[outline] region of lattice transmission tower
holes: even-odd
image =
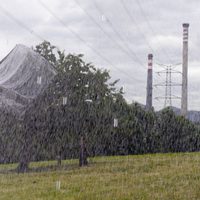
[[[164,69],[161,71],[156,72],[159,76],[164,75],[165,75],[165,81],[160,83],[155,84],[154,86],[157,87],[163,87],[165,88],[165,92],[164,96],[161,96],[155,97],[155,99],[160,100],[164,100],[164,107],[170,107],[174,104],[172,104],[172,100],[176,99],[180,99],[182,98],[178,96],[173,94],[172,91],[173,88],[176,87],[180,87],[183,85],[181,84],[173,81],[172,73],[173,74],[183,74],[179,71],[175,70],[176,66],[181,64],[174,65],[168,65],[158,64]]]

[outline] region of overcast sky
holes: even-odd
[[[166,1],[162,0],[108,0],[104,1],[100,0],[28,0],[0,0],[0,22],[1,26],[0,37],[0,58],[2,59],[16,44],[21,43],[30,47],[42,42],[42,39],[47,40],[61,49],[65,49],[66,53],[84,53],[86,62],[92,62],[96,67],[110,70],[111,75],[113,79],[120,79],[119,86],[124,86],[126,99],[130,102],[134,100],[144,104],[146,96],[147,58],[148,53],[154,53],[154,72],[162,70],[156,63],[173,65],[182,62],[182,22],[190,23],[189,32],[189,109],[200,110],[200,95],[199,91],[200,73],[200,4],[200,0],[170,0]],[[153,90],[154,97],[164,96],[166,88],[158,87]],[[154,73],[154,85],[165,81],[165,75],[159,76]],[[159,109],[164,106],[164,101],[153,100],[154,108]],[[172,82],[181,83],[181,78],[180,74],[172,74]],[[180,87],[172,88],[173,95],[180,96]],[[174,100],[172,105],[180,107],[180,100]],[[175,69],[181,72],[181,64]]]

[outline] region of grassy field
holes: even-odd
[[[49,162],[31,163],[32,172],[25,174],[18,174],[14,172],[2,173],[6,170],[15,168],[16,164],[8,165],[0,165],[0,199],[5,200],[72,200],[147,200],[152,200],[156,199],[169,200],[185,200],[200,199],[200,153],[182,153],[178,154],[159,154],[149,155],[131,156],[101,157],[89,159],[90,163],[89,167],[79,168],[77,160],[64,161],[63,168],[59,170],[54,167],[55,163],[54,161]],[[56,181],[61,181],[61,186],[60,190],[56,190]],[[49,166],[45,171],[45,166]]]

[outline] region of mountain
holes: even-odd
[[[200,123],[200,111],[196,111],[190,110],[192,111],[188,111],[188,113],[187,118],[191,121],[195,123]],[[175,107],[171,107],[174,112],[178,115],[182,114],[181,113],[181,109]]]
[[[47,87],[55,75],[56,73],[52,65],[40,55],[33,50],[23,45],[17,45],[0,63],[0,108],[9,112],[11,111],[17,115],[21,116],[24,114],[27,107],[33,99],[37,98],[40,93]]]
[[[196,111],[190,110],[192,111],[188,111],[188,113],[187,118],[191,121],[195,123],[200,123],[200,111]]]

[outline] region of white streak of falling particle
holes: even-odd
[[[63,105],[66,105],[67,103],[67,97],[63,97]]]
[[[114,118],[114,126],[115,128],[118,127],[118,119],[116,118]]]
[[[60,190],[61,184],[61,182],[60,181],[56,181],[56,190]]]
[[[42,77],[40,76],[38,76],[37,79],[37,84],[41,85],[42,81]]]

